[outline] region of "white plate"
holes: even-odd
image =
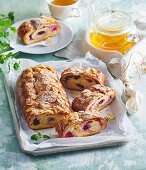
[[[60,21],[58,21],[61,26],[61,32],[56,35],[55,37],[51,39],[51,43],[47,45],[49,46],[48,47],[38,46],[33,47],[29,48],[26,48],[26,46],[17,36],[17,33],[14,34],[14,37],[10,37],[10,46],[15,49],[22,52],[26,53],[35,54],[42,54],[51,53],[59,50],[65,47],[72,41],[73,35],[72,30],[64,23]],[[16,27],[17,30],[18,28],[23,22],[31,20],[32,19],[25,19],[27,20],[23,20],[19,21],[12,25],[12,27]],[[11,33],[9,34],[14,33],[11,30],[7,30]],[[14,38],[17,38],[18,42],[19,43],[16,43],[16,39]]]

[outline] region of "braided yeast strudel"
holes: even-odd
[[[97,85],[97,84],[93,86],[89,89],[86,89],[80,93],[77,97],[75,97],[72,103],[72,107],[74,111],[90,111],[97,110],[97,111],[101,110],[112,102],[116,95],[116,92],[112,89],[109,87],[101,85]]]
[[[103,117],[96,111],[92,112],[75,112],[71,114],[67,117],[62,119],[61,120],[56,126],[56,130],[60,136],[64,138],[71,137],[80,137],[93,135],[99,133],[107,127],[107,122],[104,117]]]
[[[92,68],[87,68],[85,69],[81,67],[79,67],[73,66],[75,67],[70,67],[63,71],[61,75],[61,79],[60,79],[64,87],[65,87],[72,90],[83,90],[87,88],[89,88],[95,84],[97,84],[104,85],[105,79],[105,75],[100,71],[96,69]]]
[[[17,31],[17,33],[18,35],[25,44],[30,44],[38,42],[54,36],[59,32],[60,32],[61,28],[60,24],[52,17],[50,16],[40,16],[42,17],[32,19],[29,21],[27,21],[20,25]]]
[[[56,124],[62,117],[71,113],[71,110],[68,98],[64,89],[61,83],[58,78],[57,73],[52,67],[48,66],[39,65],[37,66],[28,68],[24,70],[20,76],[17,81],[17,93],[20,104],[25,118],[28,125],[31,129],[37,129],[50,128],[55,127]]]

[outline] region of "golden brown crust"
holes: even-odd
[[[99,133],[104,129],[107,127],[107,122],[104,117],[103,117],[98,113],[100,112],[95,111],[93,112],[75,112],[66,117],[62,118],[58,124],[57,122],[56,129],[57,133],[62,137],[80,137],[93,135]],[[90,131],[90,133],[84,133],[85,130],[84,130],[83,126],[87,124],[98,120],[100,122],[101,126],[100,128],[95,130],[96,131]],[[70,132],[69,136],[67,136],[67,133]],[[83,132],[77,133],[79,131],[84,131]]]
[[[68,98],[64,89],[61,83],[58,78],[57,73],[52,67],[48,66],[39,65],[37,66],[28,68],[24,70],[20,76],[17,81],[17,93],[24,116],[29,127],[34,129],[38,129],[36,125],[36,128],[31,125],[33,119],[39,117],[37,116],[46,115],[44,116],[51,115],[56,115],[54,116],[60,115],[64,115],[68,114],[72,111],[71,110]],[[40,128],[46,128],[47,126],[46,124],[45,126]],[[50,127],[49,125],[48,123],[48,127]]]
[[[91,89],[86,89],[79,94],[72,102],[72,107],[74,111],[82,111],[93,110],[93,109],[98,111],[101,110],[112,102],[116,95],[116,92],[112,89],[107,86],[99,85],[95,85],[90,88]],[[101,102],[100,103],[100,104],[97,103]]]
[[[53,17],[49,16],[40,16],[42,17],[32,19],[29,21],[27,21],[21,24],[18,29],[17,32],[18,35],[25,44],[30,44],[41,41],[50,37],[52,37],[57,34],[61,30],[61,26]],[[46,36],[42,36],[41,39],[42,40],[38,39],[34,40],[33,39],[30,41],[29,42],[30,38],[34,37],[34,38],[36,37],[36,33],[39,31],[43,30],[46,25],[46,27],[49,26],[56,26],[58,27],[57,30],[53,31],[53,34],[52,32],[48,32]],[[29,37],[30,36],[32,37]]]
[[[105,79],[106,79],[104,74],[100,71],[96,69],[87,67],[86,69],[82,68],[83,67],[79,67],[73,66],[75,67],[70,67],[64,70],[61,75],[61,79],[60,79],[64,87],[65,87],[72,90],[83,90],[87,88],[89,88],[95,84],[97,84],[104,85]]]

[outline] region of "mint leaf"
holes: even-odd
[[[1,68],[0,69],[0,74],[4,73],[3,72]]]
[[[8,74],[10,71],[10,63],[8,63]]]
[[[31,136],[32,141],[33,140],[36,140],[37,142],[38,138],[37,134],[35,134]]]
[[[14,27],[10,27],[11,30],[15,33],[16,32],[16,28]]]
[[[11,21],[12,20],[8,19],[3,22],[3,26],[9,28],[11,25]]]
[[[41,144],[37,142],[36,142],[33,144]]]
[[[15,69],[13,70],[18,70],[20,66],[20,60],[19,63],[15,62],[13,68]]]
[[[11,59],[15,58],[19,53],[18,52],[16,53],[11,55]]]
[[[44,14],[41,12],[40,15],[41,16]]]
[[[49,138],[51,137],[47,135],[43,135],[43,138],[51,139]]]
[[[5,32],[4,35],[5,39],[6,38],[10,35],[9,32]]]
[[[12,54],[12,52],[10,52],[6,55],[6,59],[10,58]]]
[[[3,50],[6,50],[10,48],[10,44],[6,44],[3,46]]]
[[[16,28],[15,27],[11,27],[11,21],[14,20],[14,12],[12,11],[11,10],[8,14],[8,16],[3,15],[5,14],[0,14],[0,64],[4,64],[5,60],[8,60],[8,68],[10,72],[10,61],[13,65],[13,68],[16,70],[18,70],[20,66],[20,62],[14,62],[16,63],[11,62],[11,58],[12,60],[16,55],[17,57],[18,53],[14,54],[10,53],[6,55],[2,53],[4,52],[4,51],[9,49],[10,47],[10,40],[9,38],[10,34],[7,30],[6,32],[6,28],[11,28],[9,29],[13,31],[14,34],[16,32]],[[2,69],[1,70],[2,72]]]
[[[2,23],[2,18],[0,18],[0,26]]]
[[[0,14],[1,17],[5,17],[5,15],[4,14]]]
[[[40,132],[39,131],[38,136],[42,137],[40,136],[42,136]]]
[[[4,60],[1,56],[0,60],[0,64],[4,64]]]
[[[0,44],[4,45],[5,44],[8,42],[7,38],[3,37],[0,37]]]
[[[0,54],[3,53],[3,50],[1,46],[0,49]]]
[[[46,135],[42,135],[39,131],[38,134],[35,134],[31,136],[31,140],[36,140],[37,142],[37,140],[42,138],[46,139],[50,139],[50,136]],[[33,143],[36,144],[40,144],[38,143]]]
[[[12,11],[11,10],[8,14],[9,20],[10,18],[13,22],[14,18],[14,12]]]
[[[106,117],[104,117],[106,120],[108,123],[108,118]]]

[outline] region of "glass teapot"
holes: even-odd
[[[91,44],[96,47],[103,50],[114,51],[118,51],[122,54],[124,55],[138,40],[138,37],[136,27],[132,21],[131,16],[126,13],[122,11],[119,11],[113,10],[101,12],[101,13],[96,15],[95,9],[94,0],[89,1],[92,2],[89,4],[88,2],[89,16],[89,24],[90,42]]]

